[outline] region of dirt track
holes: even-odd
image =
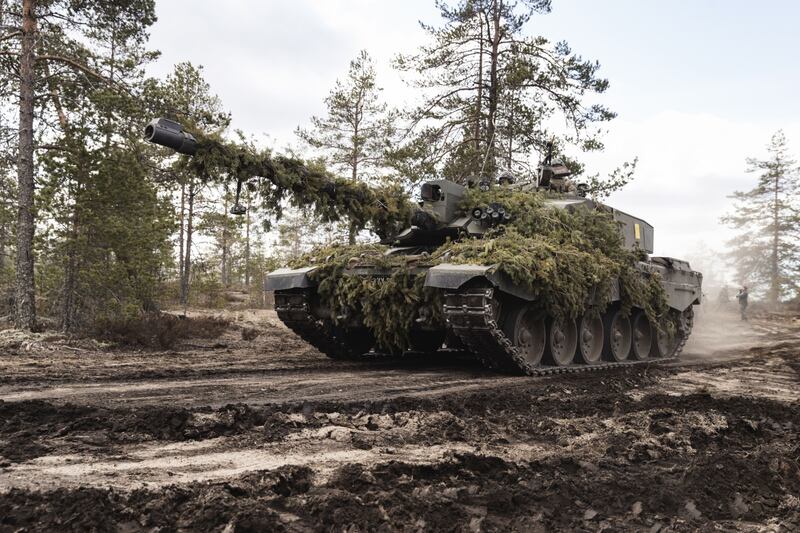
[[[345,363],[329,361],[284,329],[271,313],[245,313],[219,339],[194,341],[171,352],[105,351],[85,342],[46,337],[6,343],[0,369],[0,531],[26,529],[149,531],[159,527],[233,531],[284,530],[504,530],[601,529],[644,530],[710,528],[763,530],[800,528],[800,354],[800,322],[789,316],[766,317],[743,329],[733,317],[702,317],[680,363],[609,372],[531,379],[490,374],[464,358],[411,359]],[[242,328],[256,328],[261,334],[252,341],[242,340]]]

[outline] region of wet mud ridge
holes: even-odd
[[[464,360],[385,360],[361,364],[328,361],[267,316],[238,316],[238,322],[262,332],[248,341],[235,328],[205,345],[165,352],[71,351],[20,349],[2,361],[5,374],[20,369],[0,387],[0,531],[167,531],[179,529],[213,531],[573,530],[664,531],[709,529],[794,531],[800,529],[800,324],[791,316],[769,316],[754,324],[741,341],[711,346],[713,327],[698,320],[698,342],[688,344],[684,359],[669,364],[539,378],[510,377],[489,373]]]

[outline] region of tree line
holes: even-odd
[[[800,191],[800,170],[790,151],[784,131],[779,130],[772,137],[767,147],[767,157],[763,159],[752,157],[747,159],[747,172],[756,174],[756,183],[750,190],[736,191],[730,196],[734,203],[733,210],[723,217],[722,221],[737,232],[736,237],[728,242],[729,250],[727,255],[734,268],[737,283],[762,295],[771,308],[775,308],[780,302],[800,296]]]
[[[249,209],[243,218],[229,215],[235,185],[221,177],[198,175],[182,157],[142,141],[143,117],[166,116],[194,130],[226,138],[255,152],[270,153],[230,128],[231,115],[203,77],[202,67],[180,62],[165,79],[147,77],[144,68],[160,54],[148,47],[148,30],[156,21],[154,0],[0,0],[0,285],[3,295],[2,308],[20,329],[34,329],[44,316],[68,332],[83,331],[101,320],[153,311],[166,304],[213,304],[234,287],[259,298],[265,273],[315,242],[356,241],[359,228],[350,220],[320,226],[304,210],[282,210],[265,191],[245,186],[241,197]],[[437,0],[441,20],[421,24],[429,39],[418,51],[400,51],[392,63],[417,89],[417,102],[403,110],[388,106],[378,82],[374,62],[366,50],[359,53],[325,99],[325,112],[297,129],[307,163],[370,184],[397,183],[407,188],[427,178],[444,177],[459,181],[504,170],[530,172],[550,142],[575,170],[581,173],[580,153],[602,149],[602,126],[616,115],[589,97],[605,92],[610,83],[599,75],[600,63],[582,58],[564,42],[553,43],[528,31],[530,21],[551,11],[551,0]],[[624,185],[632,176],[636,161],[624,164],[603,182],[592,175],[598,194]]]

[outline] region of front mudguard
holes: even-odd
[[[430,268],[426,277],[425,286],[447,290],[458,290],[472,281],[487,282],[501,291],[526,301],[535,301],[539,295],[514,283],[506,274],[499,272],[496,265],[487,266],[451,264],[443,263]],[[610,301],[619,301],[619,284],[615,281],[611,288]]]
[[[425,286],[445,290],[457,290],[474,280],[485,281],[502,291],[527,301],[533,301],[537,296],[533,293],[513,284],[507,275],[497,271],[497,265],[486,266],[465,264],[467,265],[443,263],[429,269],[426,276]]]
[[[297,269],[281,268],[268,274],[265,283],[265,290],[270,291],[274,291],[296,289],[303,289],[316,286],[316,283],[308,276],[318,267],[305,267]]]

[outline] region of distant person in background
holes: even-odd
[[[747,286],[743,286],[739,291],[736,297],[738,301],[740,309],[741,316],[741,320],[747,321],[746,311],[748,304],[748,290]]]

